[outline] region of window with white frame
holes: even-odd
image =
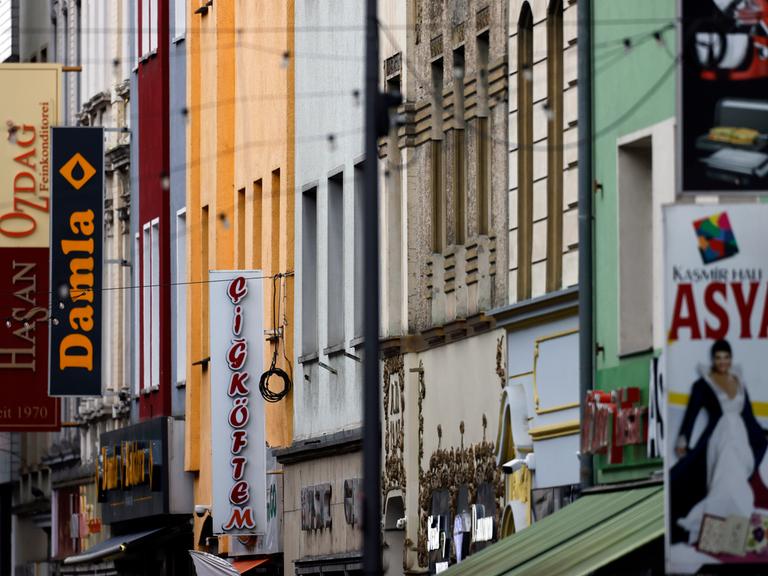
[[[146,58],[158,50],[159,12],[158,0],[140,0],[140,10],[137,10],[137,22],[139,25],[135,28],[141,32],[141,41],[137,51],[139,59]]]
[[[156,52],[158,47],[158,0],[150,0],[149,27],[149,39],[150,43],[149,50],[151,52]]]
[[[159,388],[160,378],[160,372],[159,367],[160,361],[159,338],[160,310],[159,301],[160,297],[159,254],[159,219],[154,219],[151,223],[151,384],[154,389]]]
[[[149,388],[151,380],[151,367],[150,356],[151,336],[150,332],[151,322],[151,254],[150,256],[151,237],[150,224],[145,224],[143,228],[141,251],[142,253],[142,304],[141,308],[142,328],[142,373],[141,390]]]
[[[175,0],[174,7],[174,39],[179,39],[184,37],[186,32],[186,0]]]
[[[187,300],[187,251],[186,244],[187,234],[186,211],[183,209],[177,212],[176,231],[176,357],[177,372],[176,377],[177,385],[186,384],[186,367],[187,357],[186,342],[187,314],[186,310]]]
[[[141,335],[140,328],[141,324],[139,320],[141,311],[140,306],[140,294],[134,287],[133,291],[133,320],[132,324],[133,342],[133,358],[134,368],[133,372],[134,382],[134,394],[138,395],[141,391],[141,381],[142,377],[140,359],[140,349]],[[134,243],[133,287],[140,286],[140,273],[138,264],[140,257],[140,244],[139,233],[135,233]]]

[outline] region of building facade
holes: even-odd
[[[130,219],[131,215],[130,106],[131,34],[121,26],[130,22],[130,9],[127,2],[107,6],[94,2],[69,3],[57,2],[52,5],[52,23],[55,34],[55,58],[65,65],[80,67],[80,71],[65,74],[65,116],[68,125],[105,127],[104,252],[104,316],[102,348],[104,352],[102,396],[82,399],[68,398],[62,401],[66,413],[68,405],[75,405],[77,411],[69,421],[79,427],[78,459],[67,460],[65,450],[50,459],[54,492],[53,504],[57,521],[52,532],[51,556],[61,562],[110,538],[110,527],[102,522],[102,508],[95,479],[100,457],[100,435],[126,425],[130,417],[130,341],[123,336],[130,323],[130,292],[122,289],[131,282]],[[61,574],[70,570],[59,564]],[[115,567],[104,564],[102,568],[109,570]]]
[[[241,0],[187,8],[188,89],[186,230],[188,288],[187,292],[186,439],[185,467],[194,476],[194,503],[201,512],[194,517],[194,548],[219,554],[235,560],[258,555],[270,560],[264,568],[272,573],[282,569],[282,506],[283,472],[272,456],[272,449],[289,446],[293,437],[293,393],[277,379],[269,379],[268,389],[280,397],[278,402],[264,404],[267,452],[266,477],[256,479],[258,485],[274,491],[276,511],[268,520],[268,532],[279,535],[274,539],[244,538],[226,535],[212,522],[212,451],[228,448],[212,445],[211,376],[210,327],[209,270],[250,270],[264,285],[263,324],[265,330],[263,346],[264,372],[273,366],[285,371],[291,381],[295,380],[294,333],[294,36],[289,33],[294,23],[294,2],[275,1],[257,4]],[[251,393],[259,394],[259,374],[251,375]]]
[[[598,484],[646,479],[661,470],[661,437],[656,437],[656,423],[663,393],[659,387],[659,357],[666,340],[664,326],[662,205],[675,202],[675,76],[668,73],[677,43],[672,23],[675,18],[675,7],[662,2],[648,2],[642,6],[618,7],[596,2],[594,19],[654,19],[653,26],[628,25],[616,27],[595,27],[595,45],[604,47],[595,50],[595,148],[595,179],[599,187],[595,195],[595,290],[596,390],[614,395],[633,388],[639,394],[636,404],[648,422],[652,443],[646,435],[633,445],[613,447],[594,456],[595,479]],[[659,32],[659,41],[639,43],[615,66],[604,53],[627,38],[639,38]],[[621,112],[658,81],[663,80],[656,91],[648,96],[631,116],[623,117]],[[618,97],[607,97],[609,88]]]
[[[519,0],[509,4],[509,194],[507,207],[509,218],[508,303],[492,311],[492,318],[506,330],[507,372],[503,398],[498,464],[521,459],[521,469],[508,477],[508,500],[502,523],[502,535],[508,535],[557,510],[578,496],[579,474],[579,432],[578,209],[578,136],[577,1],[535,1]],[[528,501],[513,497],[523,479],[529,484],[523,491]]]
[[[283,463],[285,484],[284,501],[284,574],[299,574],[329,570],[343,570],[346,575],[362,573],[362,539],[360,506],[356,503],[362,484],[361,426],[362,422],[362,257],[363,147],[363,92],[364,6],[361,2],[344,0],[331,11],[309,0],[297,0],[295,16],[295,129],[296,283],[296,385],[294,395],[294,427],[291,445],[278,451],[278,461]],[[314,506],[317,501],[324,502],[319,510]]]
[[[383,175],[381,213],[383,237],[382,262],[382,498],[386,574],[401,574],[427,568],[433,573],[486,546],[499,535],[496,520],[503,493],[503,478],[495,459],[497,419],[505,370],[504,334],[486,312],[507,302],[507,274],[496,263],[506,262],[508,246],[506,203],[507,195],[507,2],[455,2],[449,6],[425,1],[383,3],[381,89],[403,94],[391,133],[379,143]]]

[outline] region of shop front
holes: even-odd
[[[109,530],[112,536],[85,549],[72,538],[76,545],[62,563],[61,574],[114,574],[178,576],[189,574],[192,566],[187,552],[193,546],[191,522],[192,502],[191,479],[183,469],[184,422],[172,418],[160,417],[100,435],[100,455],[94,471],[95,486],[94,495],[100,509],[100,517],[89,516],[88,496],[59,490],[59,502],[62,516],[70,519],[69,533],[65,529],[60,542],[66,545],[67,535],[82,538],[86,532]]]

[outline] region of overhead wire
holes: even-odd
[[[605,42],[603,46],[617,45],[616,52],[606,59],[602,67],[597,68],[598,73],[605,70],[619,61],[627,52],[627,38],[630,38],[629,47],[633,49],[640,46],[652,38],[667,48],[669,48],[663,40],[663,33],[675,26],[668,19],[664,19],[665,25],[660,28],[632,36]],[[236,150],[232,148],[220,151],[212,156],[201,158],[171,167],[170,173],[184,172],[188,169],[259,146],[271,146],[289,143],[287,139],[269,139],[241,143]],[[649,89],[645,94],[641,95],[630,108],[599,131],[594,134],[595,139],[619,125],[659,89],[674,70],[680,57],[675,57],[671,65]],[[131,178],[132,185],[141,184],[148,179],[167,177],[171,175],[143,174],[139,171],[138,176]],[[325,133],[293,140],[296,143],[329,140],[331,134]],[[395,47],[400,50],[397,40],[393,37],[390,26],[385,26],[379,21],[379,27]],[[410,73],[426,87],[426,82],[421,79],[412,62],[407,57],[403,59]],[[102,291],[129,290],[150,287],[144,284],[139,286],[125,286],[103,287]],[[361,128],[333,134],[333,139],[363,133]],[[209,282],[208,280],[161,284],[165,287],[181,285],[201,284]],[[494,142],[512,146],[508,139],[499,139],[488,133],[487,138]],[[222,206],[219,215],[234,207],[234,198],[230,206]],[[550,148],[545,144],[533,144],[534,148],[543,150]],[[561,145],[563,147],[578,146],[579,141]],[[222,103],[211,103],[211,107],[218,107]],[[307,94],[307,97],[313,97],[319,94]],[[263,276],[268,279],[275,276]]]

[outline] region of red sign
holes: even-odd
[[[612,392],[593,390],[587,393],[586,407],[582,424],[581,450],[582,454],[609,454],[609,464],[620,464],[623,460],[623,450],[624,446],[645,444],[647,436],[647,407],[638,405],[640,401],[640,389],[636,387],[618,389]]]
[[[48,396],[49,273],[48,264],[49,248],[17,248],[0,250],[0,431],[51,431],[60,429],[59,401]]]

